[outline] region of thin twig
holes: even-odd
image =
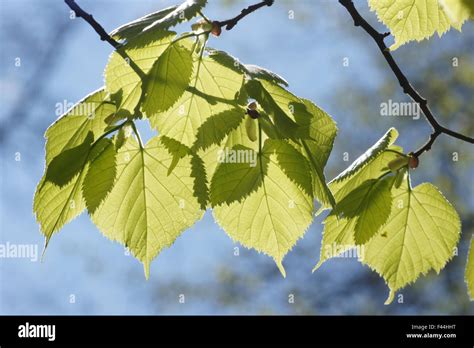
[[[85,20],[97,33],[102,41],[108,42],[111,46],[115,48],[118,53],[125,59],[130,66],[137,74],[141,79],[145,79],[146,75],[140,68],[128,55],[124,50],[120,49],[122,45],[112,38],[98,22],[94,19],[92,15],[86,12],[73,0],[65,0],[65,3],[75,12],[76,16]]]
[[[77,17],[82,18],[93,28],[100,37],[101,40],[107,42],[115,48],[121,47],[119,43],[112,38],[98,22],[94,19],[92,15],[85,12],[80,6],[75,3],[75,0],[65,0],[65,2],[74,12]]]
[[[215,23],[222,28],[223,27],[227,28],[226,29],[226,30],[230,30],[236,26],[241,19],[252,13],[265,6],[272,6],[274,2],[274,0],[265,0],[261,2],[254,5],[252,5],[242,10],[240,14],[233,18],[223,21],[216,21]]]
[[[441,125],[433,114],[428,106],[427,100],[418,93],[410,83],[399,67],[385,43],[384,40],[390,33],[380,33],[369,24],[360,14],[355,7],[352,0],[339,0],[340,4],[344,6],[354,20],[354,25],[362,27],[373,39],[376,43],[388,64],[398,80],[405,94],[409,95],[419,106],[433,130],[428,141],[421,147],[412,153],[415,157],[419,157],[423,153],[430,150],[432,145],[440,134],[445,134],[450,136],[470,143],[474,143],[474,138],[462,134],[449,129]]]

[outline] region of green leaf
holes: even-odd
[[[116,40],[128,40],[138,35],[147,27],[156,21],[162,19],[177,9],[178,6],[172,6],[167,8],[154,12],[130,22],[123,25],[119,27],[112,31],[109,35]]]
[[[282,89],[277,85],[273,85],[265,81],[251,80],[246,83],[245,88],[250,98],[255,99],[263,109],[271,118],[276,128],[285,139],[291,139],[308,138],[307,134],[303,134],[302,131],[307,131],[307,127],[301,128],[296,122],[294,116],[291,111],[289,104],[285,104],[285,100],[282,102],[279,97],[279,92],[284,93],[284,95],[293,97],[290,93]],[[276,92],[273,95],[272,92]]]
[[[371,179],[376,179],[390,171],[388,167],[389,162],[399,157],[398,152],[403,152],[400,147],[393,145],[398,137],[398,132],[395,128],[390,128],[381,139],[378,140],[375,144],[359,157],[345,170],[341,173],[329,183],[329,188],[338,202],[344,198],[348,194],[364,182]]]
[[[270,139],[266,141],[264,149],[263,148],[264,153],[275,153],[277,161],[280,167],[287,176],[289,178],[301,189],[309,196],[313,195],[312,179],[310,174],[311,170],[310,164],[302,154],[292,145],[284,141]]]
[[[82,182],[87,171],[89,153],[92,149],[91,144],[97,140],[108,126],[107,119],[113,116],[116,110],[115,105],[108,100],[108,96],[103,88],[92,93],[76,104],[48,128],[45,134],[46,142],[46,162],[45,173],[39,183],[35,192],[33,210],[42,232],[46,238],[45,250],[52,235],[77,216],[84,210],[85,205],[81,190]]]
[[[171,174],[174,169],[181,159],[188,155],[190,155],[192,152],[190,148],[169,137],[162,135],[161,138],[161,142],[163,145],[173,157],[170,165],[168,169],[168,175]]]
[[[259,147],[259,143],[251,140],[248,136],[246,127],[245,122],[241,122],[236,129],[231,131],[221,144],[222,144],[222,148],[231,148],[237,145],[241,145],[254,150],[258,152]],[[266,140],[265,135],[264,134],[262,140]],[[249,117],[246,114],[245,117]]]
[[[321,245],[320,260],[313,270],[313,272],[319,268],[325,261],[353,248],[357,245],[364,244],[380,231],[380,229],[386,221],[391,211],[391,194],[390,190],[394,179],[390,177],[382,180],[369,179],[358,187],[337,203],[336,208],[325,218],[324,223],[323,239]]]
[[[236,58],[226,52],[207,47],[206,50],[209,54],[209,56],[217,61],[221,64],[227,67],[236,71],[244,73],[251,79],[263,80],[275,84],[279,84],[283,85],[287,87],[289,83],[279,75],[264,68],[254,65],[248,65],[243,64]]]
[[[468,253],[468,254],[465,273],[465,281],[467,285],[468,290],[468,294],[472,302],[474,299],[474,236],[471,237],[469,252]]]
[[[280,76],[279,75],[268,70],[264,68],[254,65],[245,65],[245,68],[248,75],[252,78],[253,78],[266,81],[275,84],[280,84],[286,86],[288,86],[288,82]]]
[[[193,187],[194,191],[194,195],[197,199],[199,203],[202,210],[206,210],[209,199],[210,201],[207,175],[204,161],[197,154],[193,153],[191,160],[191,176],[194,181]]]
[[[132,39],[125,45],[113,52],[105,69],[105,77],[106,89],[113,97],[116,102],[117,108],[127,111],[129,116],[134,114],[135,108],[139,102],[142,92],[142,87],[143,81],[139,75],[125,59],[121,56],[120,51],[124,51],[145,75],[149,73],[157,60],[169,46],[176,34],[177,33],[165,31],[150,31],[142,34]]]
[[[381,275],[385,280],[390,289],[386,304],[393,302],[396,291],[413,282],[422,274],[426,274],[429,270],[433,269],[438,273],[452,257],[460,236],[461,228],[460,219],[456,211],[436,187],[428,183],[424,183],[412,189],[407,175],[407,182],[398,188],[394,186],[392,190],[393,204],[391,214],[383,228],[383,232],[377,235],[366,244],[360,260]]]
[[[89,132],[89,136],[84,141],[84,147],[88,151],[80,151],[76,152],[78,164],[74,166],[75,173],[71,178],[67,180],[63,177],[59,177],[61,186],[51,181],[48,175],[48,166],[45,171],[45,174],[38,185],[35,193],[34,200],[33,210],[40,225],[42,233],[46,236],[45,250],[53,234],[61,229],[66,224],[82,213],[85,207],[85,204],[81,188],[86,174],[89,167],[89,162],[95,150],[103,147],[107,139],[101,139],[91,146],[90,143],[90,135],[93,132]],[[54,165],[55,161],[54,158],[50,163]]]
[[[414,40],[419,41],[430,37],[436,33],[440,36],[449,30],[452,26],[460,31],[463,20],[458,18],[453,21],[449,17],[444,10],[443,5],[448,5],[448,3],[442,4],[443,0],[369,0],[369,5],[372,11],[375,11],[380,21],[388,27],[395,38],[395,42],[389,49],[394,50],[406,43]]]
[[[115,146],[116,150],[117,150],[122,147],[128,137],[132,134],[133,130],[132,126],[130,124],[126,124],[120,128],[117,134],[115,141]]]
[[[206,172],[208,178],[212,178],[219,163],[219,159],[225,151],[226,149],[230,149],[237,145],[245,147],[253,150],[258,152],[258,143],[250,140],[246,134],[244,122],[241,122],[236,129],[230,131],[230,133],[218,144],[214,144],[209,147],[205,149],[201,149],[197,151],[200,157],[203,161],[205,166]]]
[[[264,146],[258,166],[260,175],[255,179],[255,189],[249,186],[244,189],[253,191],[245,199],[213,207],[213,214],[218,223],[234,241],[238,241],[244,246],[258,250],[272,257],[275,261],[283,276],[286,274],[282,264],[282,260],[286,254],[303,235],[313,220],[313,198],[305,192],[299,183],[312,181],[306,163],[306,159],[301,155],[284,140],[273,140],[267,139]],[[212,188],[216,189],[215,183],[211,183],[211,201],[214,194]],[[225,189],[226,185],[218,187],[219,191]],[[289,155],[295,155],[292,160],[288,161]],[[292,171],[288,170],[290,165],[295,165]],[[234,185],[239,182],[232,180]]]
[[[224,138],[241,124],[245,116],[245,110],[240,107],[235,107],[235,108],[227,110],[215,115],[211,116],[197,129],[196,140],[193,146],[194,149],[206,149],[212,145],[220,144]]]
[[[210,57],[203,56],[195,62],[194,71],[191,83],[187,90],[175,104],[167,111],[158,115],[154,115],[150,117],[150,123],[161,134],[174,139],[180,143],[191,148],[197,140],[199,128],[204,124],[209,117],[216,115],[229,110],[235,109],[236,105],[236,99],[240,92],[243,84],[244,75],[228,68],[220,64]],[[201,146],[199,143],[195,146]]]
[[[411,189],[410,180],[406,170],[401,170],[393,177],[389,171],[375,179],[367,179],[338,201],[336,209],[326,218],[320,259],[315,269],[328,259],[353,248],[358,245],[359,260],[377,272],[384,278],[390,289],[390,294],[385,304],[389,304],[393,299],[397,290],[416,280],[419,276],[433,269],[439,272],[452,257],[460,235],[460,219],[453,207],[433,185],[425,183]],[[373,162],[363,168],[372,167]],[[401,180],[401,184],[396,184]]]
[[[103,139],[103,146],[97,147],[91,154],[91,161],[86,175],[82,184],[82,191],[89,214],[93,214],[97,208],[113,187],[116,174],[116,152],[115,145],[110,139]],[[124,138],[121,145],[125,142]]]
[[[212,59],[221,65],[234,71],[238,73],[245,74],[249,74],[245,66],[236,58],[228,53],[227,52],[208,47],[205,47],[205,51],[207,51],[208,57]]]
[[[391,210],[392,203],[390,190],[392,185],[393,178],[388,178],[384,180],[376,180],[372,190],[369,191],[365,196],[359,207],[360,211],[354,230],[355,244],[360,245],[364,244],[367,242],[380,231],[380,228],[384,225],[388,218]],[[365,182],[368,183],[374,180],[365,181]],[[348,195],[345,199],[349,199]]]
[[[80,146],[92,132],[93,141],[103,134],[108,125],[107,120],[114,115],[116,109],[114,104],[108,100],[108,96],[103,88],[90,94],[76,104],[49,127],[45,133],[46,143],[46,166],[62,152]]]
[[[252,81],[246,84],[246,88],[250,96],[258,101],[267,114],[272,115],[272,119],[277,132],[285,138],[293,139],[296,145],[307,158],[311,166],[311,170],[313,174],[313,182],[314,194],[324,207],[330,207],[335,205],[334,198],[326,183],[326,179],[324,173],[324,167],[330,154],[337,131],[337,128],[333,120],[321,109],[309,101],[301,99],[297,97],[277,84],[270,83],[266,81]]]
[[[45,180],[53,183],[61,187],[68,183],[82,168],[89,155],[93,139],[93,135],[90,131],[82,144],[76,147],[68,149],[62,152],[51,161],[46,169]]]
[[[334,141],[338,130],[335,122],[324,110],[317,106],[309,100],[305,99],[300,99],[302,100],[307,112],[311,115],[307,121],[303,117],[296,119],[301,125],[305,124],[309,129],[309,135],[310,139],[305,140],[319,166],[324,167],[327,163],[328,159],[333,148]]]
[[[34,198],[33,209],[37,220],[40,225],[40,229],[45,237],[45,251],[53,234],[58,231],[66,224],[81,214],[85,207],[85,205],[81,190],[81,186],[86,172],[82,169],[71,181],[62,187],[60,187],[51,182],[45,180],[45,176],[41,179],[37,187]]]
[[[260,158],[254,150],[241,145],[237,145],[232,148],[227,148],[219,154],[219,164],[212,178],[210,190],[210,199],[212,206],[217,206],[223,204],[229,204],[235,201],[240,201],[258,189],[262,183],[268,164],[268,160],[266,157]]]
[[[198,15],[201,10],[206,6],[207,0],[187,0],[162,18],[157,19],[157,20],[142,30],[147,31],[156,31],[165,30],[178,24],[184,21],[187,21]]]
[[[172,245],[176,238],[185,230],[194,224],[203,214],[198,201],[193,193],[193,180],[191,176],[191,157],[183,158],[168,176],[168,170],[173,156],[161,143],[159,137],[152,138],[142,150],[134,137],[129,137],[126,142],[117,152],[116,178],[113,188],[102,203],[92,215],[92,219],[105,236],[128,247],[132,254],[144,264],[145,274],[148,279],[150,262],[161,250]]]
[[[322,204],[322,207],[331,207],[335,205],[335,201],[332,192],[329,190],[324,173],[324,168],[326,165],[334,144],[334,140],[337,134],[337,125],[329,115],[309,100],[302,99],[305,111],[311,115],[309,119],[304,116],[299,116],[298,108],[303,104],[291,104],[294,108],[297,121],[300,125],[305,125],[309,130],[309,139],[302,140],[303,145],[301,151],[309,158],[313,173],[313,182],[314,194]],[[303,111],[302,115],[306,114]]]
[[[398,151],[402,151],[402,149],[393,145],[398,136],[396,129],[391,128],[376,143],[357,159],[345,170],[329,183],[329,187],[337,202],[336,207],[324,221],[325,225],[319,261],[313,270],[313,272],[317,269],[327,260],[353,248],[358,244],[363,244],[378,232],[390,212],[390,195],[385,184],[379,183],[382,178],[391,173],[388,164],[394,159],[399,157]],[[319,212],[327,207],[322,206]]]
[[[154,64],[148,76],[145,89],[146,89],[145,99],[142,108],[148,117],[167,110],[174,105],[177,100],[182,96],[189,84],[193,71],[193,59],[191,50],[178,42],[167,48]]]
[[[181,160],[187,156],[191,155],[191,175],[194,181],[194,194],[200,204],[201,209],[205,210],[209,201],[209,193],[206,169],[206,164],[196,151],[186,146],[171,138],[165,136],[161,136],[161,142],[172,156],[172,160],[168,170],[168,175],[170,175]]]
[[[474,2],[471,0],[440,0],[441,5],[442,5],[444,10],[453,24],[456,28],[460,28],[464,22],[470,18],[473,18],[474,14]]]

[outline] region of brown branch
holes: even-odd
[[[124,50],[120,49],[122,45],[112,38],[98,22],[94,19],[92,15],[86,12],[73,0],[65,0],[65,2],[75,13],[78,18],[83,18],[96,32],[100,36],[100,40],[108,42],[111,46],[115,48],[120,55],[127,61],[130,66],[137,74],[141,79],[145,79],[146,75],[140,68],[128,55]]]
[[[65,2],[74,12],[77,17],[82,18],[93,28],[100,37],[101,40],[107,42],[115,48],[121,47],[119,43],[112,38],[110,36],[104,29],[93,17],[93,16],[85,12],[80,6],[75,3],[75,0],[65,0]]]
[[[215,22],[220,28],[225,27],[226,30],[230,30],[236,26],[241,19],[252,13],[265,6],[272,6],[274,2],[274,0],[265,0],[261,2],[254,5],[252,5],[242,10],[240,14],[233,18],[223,21],[217,21]]]
[[[369,24],[359,13],[355,7],[352,0],[339,0],[340,4],[344,6],[354,20],[354,25],[362,27],[373,39],[393,72],[397,78],[404,93],[410,96],[419,106],[433,130],[428,141],[421,147],[417,150],[413,152],[414,157],[418,157],[426,151],[430,150],[433,144],[439,135],[444,134],[470,143],[474,143],[474,138],[472,138],[449,129],[441,125],[431,111],[425,98],[420,95],[410,83],[407,78],[401,70],[389,50],[384,41],[385,37],[389,36],[389,33],[380,33]]]

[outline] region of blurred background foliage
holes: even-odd
[[[323,216],[317,218],[305,236],[283,261],[289,276],[284,280],[270,258],[232,243],[213,222],[210,212],[152,264],[151,279],[145,282],[141,266],[117,245],[103,238],[85,214],[54,237],[44,263],[15,259],[0,259],[0,314],[383,314],[474,314],[473,304],[468,301],[464,279],[467,245],[474,231],[474,152],[471,145],[441,135],[430,152],[422,155],[420,167],[413,173],[413,184],[432,181],[455,206],[461,216],[463,225],[459,253],[438,276],[433,271],[402,291],[403,303],[383,304],[388,291],[382,279],[354,259],[333,259],[312,275],[311,270],[319,256]],[[338,123],[339,133],[327,170],[327,178],[334,177],[370,146],[392,125],[401,133],[399,142],[407,152],[415,150],[428,139],[430,129],[422,116],[418,121],[405,117],[380,117],[380,104],[389,101],[409,102],[370,37],[359,28],[355,28],[350,17],[335,0],[276,0],[271,9],[264,8],[243,21],[232,31],[211,42],[214,47],[227,50],[244,61],[269,68],[287,78],[294,93],[313,100],[331,114]],[[73,23],[66,5],[55,0],[0,0],[1,100],[0,120],[1,170],[0,243],[33,243],[42,248],[43,242],[31,210],[33,192],[43,170],[44,131],[55,118],[55,105],[65,100],[75,102],[102,84],[102,70],[111,51],[85,23]],[[450,32],[442,38],[407,45],[394,52],[395,58],[416,89],[429,100],[430,106],[442,124],[472,136],[474,132],[473,112],[474,78],[474,25],[468,22],[463,28],[463,34]],[[79,0],[79,4],[89,11],[109,30],[125,22],[173,3],[169,1]],[[223,19],[232,17],[253,1],[235,0],[210,1],[206,12],[210,18]],[[365,0],[355,0],[356,5],[368,21],[382,31],[386,30],[369,11]],[[21,67],[15,66],[16,58],[21,58]],[[184,295],[185,303],[179,303],[180,295]]]

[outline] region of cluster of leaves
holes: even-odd
[[[431,183],[411,188],[409,170],[412,158],[394,143],[399,133],[391,128],[379,141],[342,173],[327,185],[324,172],[337,132],[336,124],[327,113],[310,101],[296,96],[287,90],[288,84],[283,78],[263,68],[243,64],[227,53],[206,46],[212,27],[205,18],[189,32],[179,35],[169,28],[200,15],[206,0],[189,0],[183,4],[153,13],[114,30],[110,35],[123,43],[111,56],[105,70],[105,86],[84,98],[49,127],[46,133],[46,169],[34,197],[34,211],[48,243],[52,235],[85,210],[104,235],[128,248],[143,264],[148,278],[150,262],[210,208],[217,222],[233,240],[271,256],[284,276],[283,258],[312,223],[318,201],[320,210],[332,209],[325,222],[319,267],[324,261],[354,247],[363,247],[359,260],[379,273],[390,287],[389,303],[396,291],[433,268],[438,273],[452,256],[460,236],[460,220],[455,210]],[[133,121],[144,118],[159,133],[144,145]]]
[[[394,144],[398,134],[395,129],[390,129],[383,137],[341,174],[331,181],[329,186],[338,203],[325,220],[320,260],[316,268],[328,259],[357,246],[359,253],[359,260],[380,274],[388,284],[390,291],[387,303],[391,302],[397,290],[416,280],[419,276],[433,269],[439,272],[454,255],[461,231],[460,219],[456,211],[436,187],[428,183],[424,183],[414,188],[411,187],[408,167],[409,159],[402,153],[402,149]]]

